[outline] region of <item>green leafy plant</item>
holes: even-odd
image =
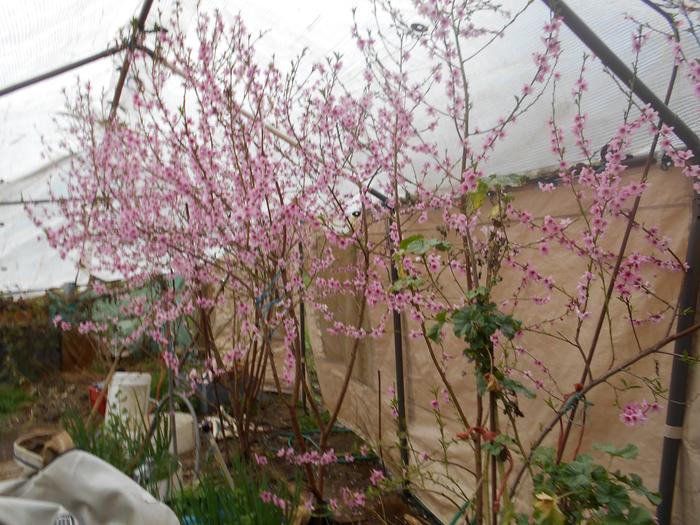
[[[286,485],[271,482],[265,472],[253,471],[248,465],[238,458],[232,458],[230,473],[233,480],[233,488],[229,487],[223,478],[213,471],[208,471],[200,478],[196,487],[184,490],[169,502],[182,523],[189,525],[201,524],[212,525],[275,525],[292,523],[299,504],[300,493],[298,479],[291,491]]]
[[[9,384],[0,384],[0,421],[10,416],[24,407],[32,400],[32,397],[20,387]]]
[[[167,418],[164,418],[162,424],[157,425],[150,439],[147,439],[148,435],[147,429],[138,426],[134,427],[127,424],[118,418],[111,418],[103,424],[87,423],[81,415],[74,411],[68,411],[63,418],[63,425],[77,447],[99,457],[127,475],[135,479],[154,495],[158,495],[157,481],[169,478],[172,472],[177,472],[177,459],[170,451],[170,433]]]
[[[535,498],[532,517],[535,523],[545,525],[603,524],[608,525],[653,525],[655,521],[650,511],[641,504],[640,500],[646,499],[651,505],[659,505],[660,496],[646,488],[638,474],[625,474],[596,463],[590,454],[581,454],[572,462],[556,462],[554,448],[540,448],[534,453],[533,464],[539,471],[533,476]],[[609,455],[611,458],[634,459],[639,451],[634,445],[629,444],[619,449],[610,445],[598,445],[593,447]],[[529,522],[525,516],[521,515],[519,521],[525,523]]]

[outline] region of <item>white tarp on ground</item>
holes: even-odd
[[[80,450],[72,450],[62,454],[47,466],[27,479],[20,478],[0,483],[0,525],[30,524],[35,525],[89,525],[96,524],[129,525],[140,523],[155,525],[178,525],[179,521],[173,511],[166,505],[158,501],[131,479],[111,465],[88,453]]]
[[[79,0],[56,2],[49,0],[0,3],[0,88],[106,49],[140,11],[141,1]],[[58,138],[53,120],[63,110],[63,88],[73,92],[77,77],[111,96],[122,57],[111,57],[0,98],[0,201],[47,197],[49,181],[55,181],[55,169],[46,167],[61,157],[57,154],[43,158],[42,138],[53,144]],[[240,13],[251,32],[269,30],[258,47],[261,62],[273,59],[283,68],[304,49],[308,49],[309,61],[318,60],[335,52],[343,54],[345,80],[350,89],[361,87],[363,63],[350,33],[352,7],[356,7],[359,27],[371,27],[375,24],[370,0],[307,0],[303,2],[242,0],[233,4],[222,0],[203,0],[199,11],[221,8],[228,18]],[[550,14],[542,2],[534,2],[485,54],[474,59],[468,68],[474,106],[472,117],[475,126],[485,128],[510,108],[514,97],[533,71],[531,53],[539,48],[541,28]],[[75,262],[62,262],[17,205],[0,205],[0,291],[43,290],[76,279]],[[549,93],[533,107],[530,116],[516,125],[485,168],[494,173],[526,172],[554,164],[544,126],[551,110]],[[665,21],[640,2],[621,0],[569,0],[570,5],[616,53],[629,62],[632,56],[631,41],[635,26],[627,14],[662,28]],[[589,135],[595,149],[605,145],[620,122],[622,94],[597,62],[588,68],[590,91],[583,103],[589,115]],[[584,49],[573,34],[563,28],[562,43],[565,51],[559,63],[563,84],[556,102],[558,116],[569,123],[575,114],[568,90],[577,76]],[[659,96],[663,96],[672,62],[671,51],[660,37],[652,36],[641,55],[640,76]],[[670,106],[696,129],[700,121],[689,84],[680,79]],[[171,0],[155,0],[147,26],[157,20],[159,11],[167,14],[172,6]],[[527,0],[504,0],[503,5],[515,14],[525,5]],[[414,12],[409,0],[394,2],[408,13]],[[491,17],[485,23],[497,29],[505,20]],[[188,15],[194,12],[195,0],[183,1]],[[455,142],[445,127],[446,148]],[[634,149],[643,150],[647,144],[640,142]],[[474,50],[484,42],[476,41],[471,44]],[[191,16],[185,17],[194,32]]]

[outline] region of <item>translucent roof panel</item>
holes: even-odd
[[[120,34],[141,11],[142,0],[26,0],[22,2],[0,2],[0,89],[107,49],[118,42]],[[364,61],[351,36],[352,8],[357,7],[356,18],[361,29],[376,26],[371,0],[306,0],[297,3],[286,0],[183,0],[182,29],[192,34],[196,12],[221,9],[227,19],[240,14],[251,32],[267,31],[256,49],[262,63],[274,59],[283,70],[302,50],[307,50],[307,65],[338,52],[343,55],[343,80],[351,91],[361,90]],[[49,183],[56,185],[55,164],[61,158],[44,158],[42,140],[55,144],[59,136],[52,120],[64,109],[64,88],[69,98],[78,78],[110,97],[118,78],[121,55],[99,61],[0,98],[0,181],[0,201],[47,197]],[[484,130],[512,108],[513,98],[533,73],[532,53],[541,47],[540,32],[550,13],[541,1],[535,1],[505,30],[505,35],[467,65],[474,108],[470,121]],[[57,287],[77,274],[74,262],[64,261],[41,239],[41,234],[26,217],[21,206],[0,206],[0,292]],[[557,162],[550,150],[546,123],[551,111],[551,92],[547,92],[531,109],[527,117],[517,123],[484,168],[489,173],[525,172],[550,167]],[[632,59],[632,35],[637,26],[628,15],[666,30],[665,22],[643,3],[626,0],[568,0],[570,7],[628,64]],[[584,109],[588,114],[589,139],[597,150],[607,142],[619,125],[623,95],[598,61],[588,67],[589,90],[584,98]],[[582,56],[587,50],[568,29],[562,28],[561,38],[564,51],[558,67],[562,77],[554,107],[567,129],[576,112],[569,92],[578,75]],[[661,37],[652,36],[640,56],[640,78],[662,98],[672,63],[671,51]],[[671,106],[693,129],[700,129],[700,113],[689,82],[681,76],[674,91]],[[154,0],[147,26],[156,21],[159,12],[169,14],[174,0]],[[422,22],[410,0],[396,0],[392,3],[404,13],[408,21]],[[449,122],[437,130],[447,149],[459,148]],[[527,4],[527,0],[502,0],[503,6],[515,14]],[[483,22],[497,31],[507,20],[492,16]],[[430,68],[416,59],[413,73],[420,75]],[[467,43],[466,53],[476,51],[484,42],[476,40]],[[633,145],[634,152],[642,152],[649,146],[646,138]],[[128,95],[122,106],[128,111]],[[379,25],[385,24],[387,19],[379,17]],[[574,160],[575,148],[569,148]]]
[[[27,0],[21,3],[7,2],[0,3],[0,78],[0,89],[28,79],[100,52],[117,43],[120,29],[129,27],[129,22],[138,12],[140,5],[138,0],[115,1],[105,0]],[[52,119],[63,107],[62,88],[74,85],[76,75],[92,82],[96,89],[109,89],[114,77],[115,65],[112,59],[107,59],[0,98],[0,178],[5,181],[13,180],[37,169],[42,165],[40,140],[43,135],[50,141],[53,128]]]

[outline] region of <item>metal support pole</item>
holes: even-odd
[[[110,121],[115,117],[119,104],[122,92],[131,63],[131,54],[137,47],[141,36],[145,30],[145,24],[154,0],[144,0],[136,25],[133,29],[132,34],[128,43],[128,51],[124,58],[114,92],[110,110]]]
[[[401,459],[405,469],[409,464],[409,459],[407,437],[407,429],[405,403],[404,375],[403,356],[403,345],[401,313],[393,308],[392,313],[395,357],[396,385],[397,404],[400,451]],[[398,281],[398,272],[393,258],[394,252],[392,248],[390,254],[391,258],[390,273],[391,281],[392,285]],[[387,225],[390,229],[393,220],[389,217]]]
[[[305,305],[303,299],[300,299],[299,308],[299,338],[300,346],[301,368],[302,380],[305,384],[307,380],[306,369],[306,349],[305,326]],[[303,268],[304,254],[302,242],[300,240],[299,244],[300,268],[302,280],[303,280]],[[304,413],[308,413],[307,405],[306,390],[302,387],[301,395],[302,401],[302,405]]]
[[[400,453],[403,466],[407,468],[409,464],[405,399],[402,326],[401,315],[399,311],[393,309],[392,313],[395,362],[396,392],[397,400],[399,438]],[[393,258],[394,250],[390,246],[390,256],[391,260],[390,269],[390,279],[393,286],[398,280],[398,272]],[[368,193],[379,199],[385,206],[388,206],[388,197],[374,188],[368,188]],[[391,214],[387,220],[387,230],[390,231],[393,223]]]
[[[169,415],[172,449],[175,457],[178,457],[176,424],[174,398],[175,394],[175,390],[174,386],[175,380],[173,372],[171,368],[167,366],[168,372],[168,385],[169,407]],[[171,352],[171,355],[175,355],[173,322],[170,320],[168,327],[169,332],[168,343],[168,351]]]
[[[60,75],[83,66],[118,53],[124,50],[126,47],[124,44],[119,46],[111,47],[105,50],[95,54],[60,67],[36,76],[0,89],[0,97],[4,96],[21,89],[38,83]]]
[[[685,415],[689,364],[687,357],[693,355],[693,334],[675,340],[674,353],[668,399],[659,481],[659,491],[663,500],[657,508],[657,521],[659,525],[667,525],[671,524],[678,461]],[[696,193],[693,200],[693,213],[686,258],[689,268],[684,277],[679,300],[679,315],[677,323],[677,332],[683,331],[695,324],[700,277],[700,196]]]

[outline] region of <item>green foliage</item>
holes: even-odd
[[[488,197],[489,187],[484,180],[480,178],[477,184],[477,188],[474,192],[470,192],[468,195],[471,211],[475,211],[481,207]]]
[[[104,424],[86,423],[83,417],[75,411],[68,411],[64,416],[62,422],[64,427],[73,440],[77,448],[84,450],[104,460],[130,477],[135,477],[140,484],[157,497],[157,482],[164,479],[177,470],[177,459],[170,451],[170,434],[167,416],[161,419],[162,423],[157,425],[151,440],[146,440],[147,432],[145,428],[132,428],[118,418],[112,418]],[[140,471],[136,476],[137,466]]]
[[[427,333],[427,337],[436,342],[440,342],[441,336],[440,336],[442,328],[447,320],[447,312],[442,311],[438,313],[435,318],[437,323],[428,328]]]
[[[300,499],[299,480],[295,481],[293,492],[285,485],[272,483],[261,469],[253,469],[235,457],[230,466],[230,472],[233,479],[233,491],[221,477],[212,472],[208,472],[201,477],[196,487],[183,491],[170,501],[170,505],[176,513],[183,524],[230,525],[275,525],[292,523]],[[284,511],[273,503],[263,501],[262,493],[274,494],[286,503]]]
[[[490,441],[486,441],[482,444],[482,448],[486,451],[492,455],[497,457],[501,455],[505,448],[513,446],[516,442],[511,437],[505,434],[500,434],[494,439]]]
[[[594,449],[608,454],[612,457],[619,457],[625,459],[634,459],[638,456],[639,451],[638,447],[630,443],[621,448],[618,448],[610,444],[594,444],[593,447]]]
[[[395,283],[392,284],[391,289],[392,292],[399,292],[405,289],[416,289],[420,287],[423,283],[423,279],[412,277],[406,277],[398,279]]]
[[[502,377],[501,382],[502,386],[507,389],[512,391],[517,394],[521,394],[525,395],[528,399],[534,399],[536,396],[535,392],[534,392],[523,385],[520,381],[506,377]]]
[[[492,347],[491,337],[498,329],[507,339],[512,339],[521,328],[521,323],[509,315],[499,311],[496,304],[490,301],[488,289],[481,287],[467,293],[469,303],[453,313],[452,318],[454,334],[467,342],[469,346],[465,350],[465,355],[483,365],[484,370],[492,366],[488,354]],[[484,359],[489,361],[483,364]]]
[[[435,317],[436,323],[428,328],[425,336],[436,342],[440,342],[442,327],[451,320],[454,334],[467,344],[463,352],[465,356],[475,363],[475,376],[478,393],[483,396],[487,391],[494,392],[503,405],[504,412],[521,417],[523,415],[518,406],[517,395],[522,394],[531,399],[535,397],[535,393],[528,389],[519,381],[509,377],[497,365],[494,359],[492,336],[499,330],[507,340],[513,339],[521,327],[521,322],[498,309],[496,304],[490,300],[490,289],[483,287],[479,287],[467,293],[468,303],[463,307],[450,312],[439,312]]]
[[[32,399],[32,397],[20,387],[9,384],[0,384],[0,421],[10,416],[25,407]]]
[[[300,428],[303,433],[317,431],[319,430],[318,421],[316,417],[310,412],[305,413],[301,408],[301,405],[299,405],[298,416],[298,421]],[[327,424],[330,420],[330,413],[326,410],[321,411],[321,418],[324,424]]]
[[[445,252],[450,250],[451,246],[449,242],[439,239],[426,239],[421,235],[419,234],[404,238],[400,244],[400,249],[408,253],[418,255],[424,255],[433,249]]]
[[[641,478],[634,474],[624,474],[619,471],[611,471],[593,461],[592,456],[585,454],[579,455],[574,461],[557,463],[554,450],[550,448],[539,448],[533,456],[533,464],[539,471],[534,477],[534,490],[535,498],[532,517],[535,523],[543,525],[571,525],[584,523],[594,525],[630,524],[635,525],[653,525],[654,521],[652,514],[632,499],[632,494],[646,498],[651,505],[657,505],[660,500],[658,495],[644,487]],[[630,459],[635,458],[638,451],[635,446],[629,445],[619,449],[609,445],[600,445],[595,448],[615,457]]]

